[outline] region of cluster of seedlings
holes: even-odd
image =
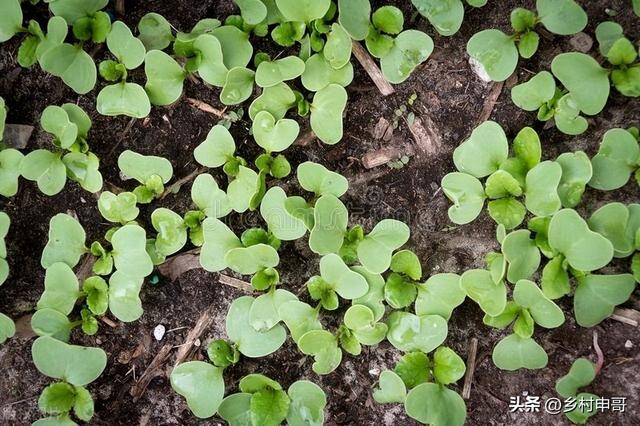
[[[574,210],[587,186],[602,190],[620,189],[640,168],[638,129],[611,129],[605,135],[598,154],[591,159],[580,151],[543,162],[539,135],[528,126],[518,133],[511,145],[498,123],[485,121],[453,152],[457,171],[444,176],[441,188],[453,203],[448,217],[459,226],[475,220],[486,205],[496,224],[501,251],[486,255],[486,269],[472,269],[461,274],[441,273],[424,279],[420,259],[404,246],[411,236],[407,224],[386,218],[369,230],[353,222],[341,198],[348,190],[348,179],[314,162],[303,162],[294,171],[304,195],[290,195],[276,183],[293,172],[284,152],[299,138],[300,126],[294,117],[307,117],[317,139],[330,146],[343,138],[342,118],[348,99],[345,88],[353,81],[352,48],[362,41],[389,83],[402,83],[434,50],[429,35],[406,27],[402,11],[391,5],[372,10],[368,0],[234,0],[241,12],[224,20],[202,19],[188,32],[177,31],[158,13],[145,14],[134,31],[104,11],[108,0],[45,0],[52,15],[44,30],[36,20],[24,24],[20,0],[4,0],[0,6],[0,42],[23,36],[17,58],[22,67],[38,65],[81,95],[94,90],[98,76],[107,82],[97,94],[96,111],[107,116],[147,117],[153,106],[169,105],[181,98],[186,79],[195,77],[220,90],[220,102],[237,107],[252,99],[247,109],[253,138],[262,152],[251,162],[239,155],[228,122],[216,124],[193,152],[196,162],[207,169],[222,169],[229,183],[223,184],[207,171],[196,176],[191,187],[192,206],[179,212],[157,207],[146,221],[138,208],[163,196],[174,170],[167,159],[124,150],[117,159],[121,177],[135,181],[133,189],[116,193],[104,190],[98,157],[89,150],[90,118],[78,105],[48,106],[41,114],[41,128],[52,135],[52,147],[23,154],[12,147],[0,150],[0,194],[8,198],[17,194],[20,177],[36,182],[41,192],[52,196],[62,191],[68,179],[97,194],[99,214],[112,225],[101,240],[88,242],[82,224],[64,212],[50,219],[48,241],[40,259],[45,272],[44,289],[30,324],[38,337],[31,348],[36,369],[56,381],[43,390],[37,405],[49,416],[33,424],[67,426],[91,419],[95,407],[86,387],[104,371],[108,359],[103,349],[70,344],[74,328],[90,336],[98,333],[98,318],[108,313],[122,322],[136,321],[144,314],[139,294],[145,279],[169,257],[189,246],[198,247],[201,268],[214,273],[228,269],[249,279],[258,296],[241,296],[230,305],[226,320],[226,339],[214,340],[207,345],[207,361],[184,361],[171,372],[171,385],[198,418],[218,415],[232,425],[318,425],[324,423],[325,392],[311,381],[299,380],[284,390],[279,383],[259,373],[241,379],[238,392],[225,396],[224,371],[243,359],[263,357],[279,350],[289,335],[301,353],[313,357],[312,371],[321,376],[336,370],[346,353],[357,357],[363,348],[386,340],[404,354],[393,369],[383,371],[372,397],[379,403],[403,403],[408,416],[428,425],[462,425],[467,417],[464,399],[449,387],[465,374],[465,362],[445,343],[451,313],[468,297],[482,308],[486,325],[513,330],[493,348],[493,363],[504,370],[545,368],[548,354],[533,338],[535,326],[558,328],[566,318],[554,301],[572,294],[577,323],[588,328],[601,322],[630,297],[640,276],[640,205],[607,204],[584,219]],[[588,128],[584,115],[596,115],[606,106],[611,84],[624,96],[640,96],[640,72],[637,49],[617,23],[600,23],[596,35],[610,68],[605,68],[589,55],[573,52],[557,55],[550,69],[511,89],[514,104],[554,123],[565,134],[580,134]],[[538,0],[535,11],[518,8],[512,12],[512,36],[492,28],[472,36],[467,50],[493,80],[503,81],[515,71],[519,57],[530,58],[539,46],[538,24],[556,35],[579,33],[588,24],[586,12],[573,0]],[[304,239],[319,258],[319,272],[306,282],[307,295],[300,297],[283,288],[278,270],[280,242]],[[454,35],[462,24],[465,6],[461,0],[411,0],[415,7],[442,36]],[[588,360],[579,360],[556,387],[560,396],[591,400],[596,395],[577,392],[593,380],[597,370]],[[236,231],[223,221],[229,214],[258,210],[265,225]],[[0,212],[0,285],[9,275],[4,239],[9,227],[9,216]],[[254,37],[268,37],[290,55],[272,58],[266,52],[254,52]],[[615,259],[632,257],[629,274],[610,275],[594,273]],[[0,343],[15,334],[14,322],[0,313]],[[105,42],[110,57],[96,65],[87,49]],[[91,274],[80,281],[74,272],[83,257],[91,259]],[[566,414],[573,422],[584,423],[592,413],[579,408]],[[327,330],[321,317],[341,312],[339,326]],[[7,108],[0,102],[0,131],[4,128]],[[487,1],[465,0],[472,7],[482,7]],[[532,280],[543,263],[539,286]]]

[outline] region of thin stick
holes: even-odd
[[[467,363],[467,368],[463,388],[462,395],[464,399],[469,399],[476,365],[476,360],[478,345],[478,339],[474,337],[470,341],[468,350]]]
[[[92,274],[92,270],[95,263],[96,259],[91,253],[87,253],[84,257],[79,269],[76,274],[77,279],[81,283]]]
[[[167,188],[165,190],[161,196],[160,195],[160,200],[164,199],[165,197],[174,192],[184,184],[189,182],[194,179],[199,175],[209,169],[206,167],[200,167],[188,175],[178,180]]]
[[[596,369],[596,376],[600,372],[603,366],[604,362],[604,356],[602,351],[598,343],[598,336],[597,331],[593,330],[593,345],[597,356]]]
[[[130,394],[133,398],[134,402],[138,401],[142,395],[143,395],[151,381],[156,377],[163,375],[162,369],[163,365],[167,362],[172,348],[172,344],[165,344],[160,350],[153,359],[137,382],[130,388]]]
[[[352,44],[352,50],[356,58],[367,73],[383,96],[387,96],[394,93],[395,91],[393,87],[385,78],[380,70],[372,58],[359,42],[354,40]]]
[[[220,118],[226,118],[227,116],[224,110],[220,110],[202,101],[192,98],[185,98],[191,105],[202,111],[215,115]]]
[[[611,316],[611,319],[627,324],[637,327],[640,323],[640,312],[633,309],[617,308]]]
[[[103,317],[99,317],[100,320],[112,328],[116,328],[117,327],[117,323],[114,322],[109,318],[105,316],[101,316]]]
[[[125,0],[116,0],[115,3],[115,9],[118,14],[123,16],[125,13]]]
[[[227,285],[248,293],[254,292],[253,286],[249,283],[245,281],[234,278],[223,274],[219,274],[219,282],[225,285]]]
[[[214,322],[214,314],[217,308],[213,303],[212,305],[207,308],[199,318],[194,326],[188,334],[177,353],[174,368],[184,361],[187,357],[192,349],[195,343],[206,329]]]

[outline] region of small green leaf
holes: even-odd
[[[151,50],[146,54],[145,61],[145,73],[147,80],[144,88],[151,104],[159,106],[170,105],[179,99],[183,91],[183,83],[186,77],[186,73],[180,65],[175,60],[165,53],[159,50]]]
[[[63,213],[59,213],[51,218],[49,225],[48,241],[42,253],[41,264],[43,268],[48,268],[58,262],[64,262],[70,267],[75,267],[78,263],[80,258],[87,250],[85,243],[86,235],[84,230],[78,221],[72,217]]]
[[[10,39],[22,29],[23,16],[21,6],[19,0],[9,0],[4,2],[0,11],[0,43],[3,43]]]
[[[556,381],[555,389],[558,394],[564,398],[575,397],[578,393],[580,388],[587,386],[596,378],[596,369],[594,364],[590,361],[584,358],[578,358],[573,363],[568,373]]]
[[[404,402],[407,394],[407,390],[404,382],[396,373],[390,370],[384,370],[380,375],[378,387],[373,393],[373,399],[378,403],[384,404],[393,403],[400,403]]]
[[[381,273],[387,270],[390,266],[393,252],[407,242],[410,236],[410,231],[408,226],[402,222],[391,219],[384,219],[377,224],[372,230],[358,245],[357,252],[360,263],[372,273]]]
[[[92,382],[98,378],[105,368],[107,360],[106,354],[101,348],[85,347],[72,345],[62,342],[50,337],[40,337],[33,343],[31,351],[33,360],[36,367],[42,374],[55,379],[60,379],[74,385],[83,386]]]
[[[530,278],[537,270],[540,264],[541,257],[540,252],[531,236],[530,230],[517,230],[506,235],[502,243],[502,251],[509,266],[507,274],[507,280],[513,284],[521,280]]]
[[[420,31],[414,30],[406,30],[401,33],[395,38],[393,46],[387,55],[381,58],[381,69],[385,78],[390,82],[395,84],[399,84],[407,80],[416,67],[426,61],[433,51],[434,46],[433,41],[428,35]]]
[[[586,27],[588,19],[587,14],[578,3],[573,0],[537,0],[536,7],[540,22],[544,25],[546,29],[553,33],[561,35],[569,35],[577,33],[581,31]]]
[[[346,106],[347,98],[347,93],[343,87],[337,84],[329,84],[314,95],[311,107],[311,115],[310,119],[311,127],[314,132],[319,139],[326,144],[331,145],[335,144],[341,140],[343,135],[343,125],[342,116]]]
[[[593,176],[589,182],[589,186],[601,190],[611,190],[620,188],[626,184],[631,174],[637,166],[638,160],[640,157],[640,147],[634,137],[627,131],[623,129],[611,129],[606,132],[601,143],[598,153],[592,158]]]
[[[461,357],[451,349],[447,347],[442,346],[437,348],[433,356],[433,372],[434,378],[438,384],[445,385],[451,384],[456,382],[464,376],[466,369],[465,364]]]
[[[321,426],[324,422],[324,409],[327,402],[325,393],[318,385],[306,380],[298,380],[288,388],[287,392],[291,401],[286,419],[288,425],[293,426]]]
[[[388,317],[387,324],[389,328],[387,338],[392,345],[398,349],[407,352],[415,351],[419,350],[427,353],[438,347],[446,338],[448,327],[445,319],[437,315],[418,316],[407,312],[395,311]]]
[[[295,56],[289,56],[282,59],[278,59],[273,61],[263,61],[257,67],[255,79],[257,85],[264,88],[267,87],[273,87],[285,81],[292,80],[302,75],[305,70],[305,62]]]
[[[66,183],[66,168],[59,154],[42,149],[38,149],[26,155],[20,164],[20,173],[25,179],[37,182],[38,188],[46,195],[52,196],[62,191]]]
[[[59,77],[70,87],[77,93],[82,95],[87,93],[93,89],[95,85],[97,76],[97,71],[92,57],[79,46],[75,46],[67,43],[63,43],[51,48],[42,54],[40,61],[42,69],[57,77]]]
[[[508,142],[504,131],[500,125],[492,121],[486,121],[474,129],[469,139],[464,142],[454,150],[453,157],[456,167],[460,172],[467,173],[478,178],[485,177],[496,171],[500,166],[508,157]]]
[[[525,205],[530,212],[537,216],[550,216],[560,209],[562,206],[560,198],[558,194],[558,189],[562,176],[562,167],[558,163],[550,161],[545,161],[540,163],[528,172],[526,178]]]
[[[511,90],[511,96],[512,100],[518,107],[527,111],[535,111],[554,97],[556,89],[555,79],[551,73],[547,71],[542,71],[534,75],[529,81],[514,86]]]
[[[327,12],[330,6],[330,0],[275,0],[278,8],[284,18],[288,21],[295,21],[310,22],[314,20],[322,18]]]
[[[460,285],[470,298],[480,305],[481,309],[490,316],[495,316],[500,314],[504,309],[506,305],[506,288],[503,282],[494,282],[490,272],[486,270],[476,269],[472,269],[463,273],[460,280]]]
[[[151,105],[147,94],[142,86],[134,83],[121,82],[117,84],[107,86],[102,89],[98,95],[96,108],[100,114],[108,116],[114,116],[123,115],[135,118],[143,118],[149,115],[151,109]]]
[[[224,393],[224,382],[222,373],[222,369],[205,362],[199,361],[189,361],[181,364],[174,368],[170,376],[171,386],[177,393],[185,397],[189,408],[196,417],[201,418],[208,418],[215,414],[223,399]]]
[[[497,367],[503,370],[512,371],[523,368],[530,369],[538,369],[543,368],[547,365],[548,357],[543,348],[531,338],[525,338],[521,337],[516,334],[511,334],[500,341],[494,348],[492,356],[492,360]]]
[[[468,223],[474,220],[481,212],[483,208],[486,196],[481,182],[475,177],[466,173],[453,172],[446,175],[442,180],[441,185],[444,193],[450,201],[454,203],[448,210],[449,219],[453,222],[460,225]]]
[[[586,54],[574,52],[560,54],[553,59],[551,66],[553,74],[561,81],[563,85],[570,93],[572,98],[576,103],[578,108],[586,114],[591,115],[598,114],[604,107],[608,98],[610,89],[610,85],[608,77],[608,71],[601,67],[596,60]]]
[[[250,323],[250,311],[255,299],[249,296],[243,296],[234,300],[229,309],[226,319],[226,331],[228,338],[236,344],[238,350],[244,355],[250,358],[256,358],[265,356],[274,352],[283,344],[286,338],[286,331],[282,325],[277,325],[265,332],[257,332]]]
[[[339,22],[354,40],[360,41],[365,39],[369,32],[371,9],[370,0],[338,0],[339,17],[338,15]]]
[[[405,403],[405,410],[408,415],[424,424],[441,425],[461,426],[465,424],[466,416],[466,406],[464,401],[461,396],[454,391],[443,386],[433,383],[423,383],[412,389],[408,394]]]
[[[546,328],[555,328],[563,324],[565,319],[562,310],[556,304],[546,297],[537,285],[530,281],[524,279],[517,282],[513,294],[514,301],[520,306],[528,310],[536,324]]]
[[[120,228],[112,234],[111,241],[113,248],[112,254],[116,270],[127,276],[134,278],[141,278],[150,275],[153,270],[153,264],[146,250],[146,233],[144,229],[137,225],[133,224],[129,224]]]
[[[458,0],[412,0],[412,3],[421,15],[428,19],[440,35],[446,36],[450,36],[458,32],[463,20],[464,14],[464,7],[462,1]]]
[[[170,23],[162,16],[151,11],[143,16],[138,23],[138,29],[139,33],[138,37],[144,45],[147,51],[157,50],[160,51],[169,46],[174,39],[171,29]]]
[[[467,42],[467,53],[481,64],[486,72],[493,81],[504,81],[515,71],[518,61],[518,52],[513,38],[496,29],[487,29],[477,33]]]
[[[463,302],[466,297],[466,292],[460,287],[460,275],[449,273],[440,273],[432,276],[422,285],[418,286],[418,294],[415,304],[415,311],[417,315],[439,315],[447,320],[449,319],[453,310]]]
[[[98,209],[103,217],[110,222],[124,224],[133,221],[138,217],[139,211],[136,205],[136,198],[134,194],[130,192],[124,192],[116,195],[108,191],[104,191],[100,195],[98,202]]]
[[[588,275],[579,279],[574,296],[574,311],[576,318],[576,322],[583,327],[591,327],[598,324],[612,314],[616,306],[627,301],[634,290],[636,284],[632,274],[621,274],[619,275]]]

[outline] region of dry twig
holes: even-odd
[[[185,360],[187,359],[195,343],[206,329],[214,322],[214,314],[217,308],[213,303],[201,315],[194,326],[188,334],[184,342],[180,347],[176,356],[176,360],[174,364],[174,368]]]
[[[352,44],[354,55],[361,65],[365,70],[383,96],[386,96],[394,93],[395,91],[391,84],[387,81],[378,67],[372,58],[359,42],[354,40]]]
[[[130,389],[130,394],[133,398],[133,402],[137,402],[144,393],[152,380],[157,377],[164,375],[162,368],[169,358],[170,353],[173,348],[171,344],[165,344],[160,350],[138,380]]]
[[[229,276],[223,274],[219,274],[219,282],[225,285],[233,287],[240,290],[244,292],[250,293],[254,290],[252,285],[245,281]]]
[[[623,323],[636,327],[640,326],[640,312],[633,309],[617,308],[611,316],[610,318]]]
[[[220,118],[226,118],[228,117],[224,110],[220,110],[214,107],[209,104],[199,100],[192,98],[185,98],[187,102],[196,108],[202,111],[215,115]]]
[[[160,196],[160,200],[164,199],[168,195],[177,191],[184,184],[189,182],[194,179],[199,175],[209,169],[206,167],[200,167],[188,175],[178,180],[174,183],[165,189],[164,193]]]
[[[465,399],[469,399],[476,365],[476,361],[478,345],[478,339],[474,337],[470,340],[469,345],[467,359],[467,368],[463,387],[462,396]]]

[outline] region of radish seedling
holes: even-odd
[[[400,359],[393,370],[384,370],[380,375],[378,386],[373,393],[373,399],[380,404],[403,403],[407,415],[425,424],[441,424],[464,425],[466,417],[466,406],[463,399],[454,391],[445,386],[456,382],[463,377],[466,369],[464,362],[454,351],[442,345],[435,350],[432,361],[424,352],[409,352]]]
[[[421,15],[428,19],[430,23],[440,35],[449,36],[457,33],[461,26],[464,16],[464,5],[462,0],[412,0],[413,5]],[[487,0],[466,0],[466,3],[474,7],[480,7],[485,5]]]
[[[561,35],[569,35],[577,33],[584,29],[588,20],[587,15],[580,5],[573,0],[536,0],[536,12],[521,8],[514,9],[511,14],[511,25],[515,34],[508,35],[497,29],[488,29],[475,34],[468,42],[467,47],[468,54],[480,63],[490,78],[495,81],[504,81],[515,71],[519,56],[527,59],[533,56],[538,49],[540,36],[534,29],[539,22],[550,32]],[[575,64],[577,70],[580,64]]]
[[[611,82],[618,91],[625,96],[634,97],[640,96],[640,72],[638,58],[638,50],[637,46],[624,36],[622,28],[618,24],[611,22],[602,22],[596,29],[596,37],[598,40],[601,54],[606,57],[609,64],[614,67],[610,72]]]
[[[110,116],[124,115],[135,118],[143,118],[149,115],[151,107],[150,101],[143,87],[135,83],[127,82],[128,71],[139,67],[145,60],[146,49],[143,43],[131,33],[130,29],[121,21],[115,21],[106,40],[107,47],[116,60],[108,60],[100,63],[99,69],[101,77],[110,82],[117,82],[103,88],[99,93],[96,100],[96,108],[100,114]]]
[[[43,111],[40,122],[43,129],[54,136],[52,143],[57,148],[54,152],[43,149],[38,149],[26,155],[20,164],[20,174],[26,179],[37,182],[38,188],[45,194],[51,196],[60,192],[64,187],[68,178],[79,183],[82,188],[90,192],[98,192],[102,187],[103,179],[99,169],[99,158],[89,150],[87,139],[91,124],[91,120],[81,108],[74,104],[64,104],[60,107],[56,106],[49,106]]]
[[[638,144],[637,131],[630,129],[628,131],[623,129],[611,129],[606,132],[601,142],[598,152],[592,159],[593,175],[588,184],[592,187],[599,190],[609,191],[623,187],[628,181],[631,175],[635,173],[636,181],[640,182],[640,148]]]
[[[597,374],[596,366],[590,361],[584,358],[579,358],[574,361],[568,373],[557,380],[555,387],[556,392],[562,397],[566,399],[573,399],[575,402],[575,408],[565,411],[565,414],[569,420],[575,424],[586,424],[589,418],[597,413],[597,404],[594,402],[600,398],[591,393],[580,392],[580,388],[586,387],[592,383]]]
[[[133,191],[137,199],[137,202],[141,204],[148,204],[155,198],[159,197],[164,191],[164,184],[168,183],[173,175],[173,168],[170,162],[165,158],[154,156],[146,156],[127,150],[122,152],[118,158],[118,166],[122,176],[126,179],[133,179],[140,183]]]
[[[5,238],[8,232],[10,225],[10,217],[4,212],[0,211],[0,286],[5,282],[9,274],[9,266],[7,260],[6,262],[7,252]],[[12,320],[7,316],[1,313],[0,314],[0,344],[4,342],[15,334],[15,326]]]

